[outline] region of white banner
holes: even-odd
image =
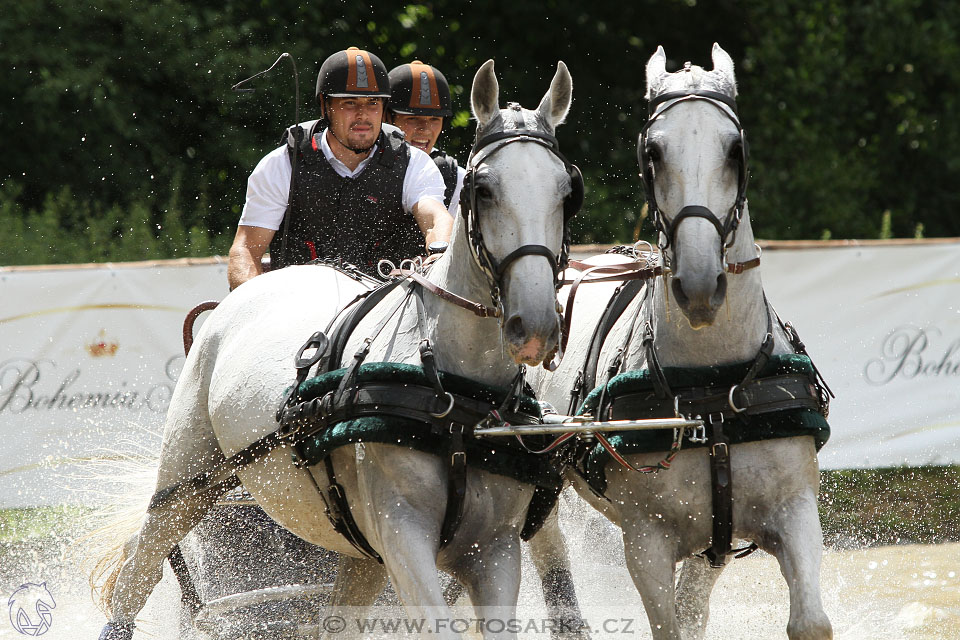
[[[89,464],[74,464],[117,454],[159,450],[162,423],[175,381],[184,362],[181,326],[188,311],[200,301],[223,298],[227,292],[226,263],[207,260],[202,264],[174,261],[128,265],[102,265],[77,268],[0,269],[0,507],[92,501]]]
[[[810,354],[836,395],[830,410],[831,437],[819,456],[823,468],[960,464],[960,242],[893,245],[878,244],[798,250],[767,251],[763,255],[763,279],[768,297],[783,319],[794,323]]]
[[[181,329],[185,314],[197,303],[226,296],[226,264],[214,261],[172,261],[146,264],[89,266],[77,268],[0,269],[0,507],[90,501],[90,495],[75,490],[89,485],[76,462],[136,450],[157,451],[166,407],[183,360]],[[880,245],[766,250],[761,268],[768,297],[783,319],[793,323],[837,398],[831,403],[831,438],[821,453],[821,466],[831,468],[960,463],[960,243],[925,243],[900,246]]]

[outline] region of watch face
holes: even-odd
[[[448,242],[444,241],[436,241],[429,244],[428,249],[431,254],[444,252],[449,247]]]

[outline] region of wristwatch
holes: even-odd
[[[445,241],[433,241],[428,246],[428,250],[431,255],[444,253],[447,249],[449,247],[449,243]]]

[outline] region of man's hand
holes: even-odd
[[[231,291],[248,280],[262,273],[261,259],[266,252],[272,239],[276,232],[274,230],[253,226],[239,225],[232,245],[229,252],[228,271],[228,280]]]
[[[453,226],[453,220],[447,209],[442,203],[430,198],[423,198],[413,206],[413,215],[425,237],[424,247],[427,248],[432,242],[439,241],[449,242]]]

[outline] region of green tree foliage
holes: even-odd
[[[0,25],[0,101],[0,136],[8,147],[0,162],[0,264],[196,255],[228,248],[242,206],[246,176],[294,117],[292,72],[287,62],[254,83],[255,93],[232,93],[230,85],[270,65],[285,50],[299,65],[301,121],[317,117],[312,88],[320,62],[332,52],[355,44],[377,52],[389,67],[418,58],[439,66],[451,82],[457,116],[439,144],[464,162],[472,141],[468,99],[473,73],[485,59],[496,58],[502,98],[535,106],[561,58],[574,77],[574,106],[559,134],[563,152],[584,170],[588,203],[573,229],[578,241],[629,241],[641,230],[649,238],[635,153],[636,137],[646,116],[644,65],[658,44],[665,45],[671,69],[688,60],[709,67],[710,44],[718,40],[736,60],[742,119],[752,144],[751,210],[758,235],[767,238],[878,237],[881,232],[900,237],[960,235],[957,215],[960,129],[958,59],[960,5],[923,0],[709,1],[686,0],[584,3],[576,0],[525,3],[502,0],[435,0],[423,3],[262,0],[256,4],[227,0],[216,4],[186,0],[26,0],[6,6]]]

